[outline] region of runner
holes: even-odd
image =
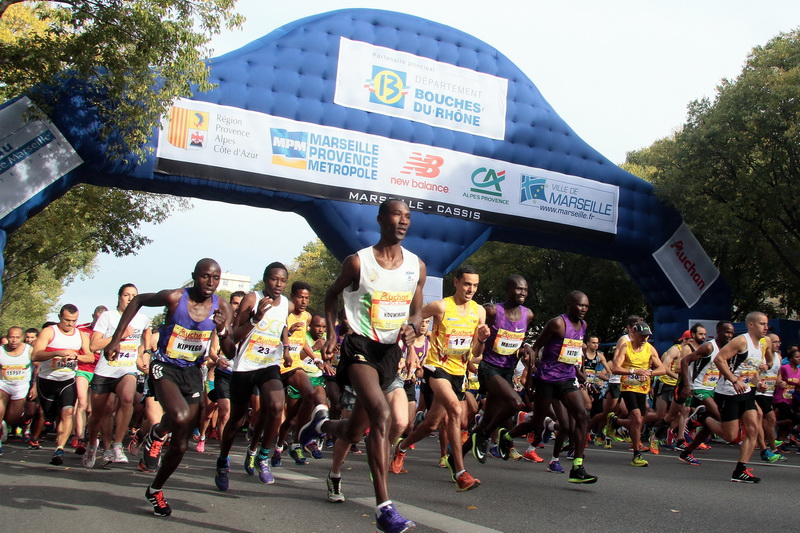
[[[377,528],[383,532],[401,533],[415,526],[399,514],[389,498],[387,485],[390,408],[384,393],[395,379],[402,352],[397,342],[401,337],[408,346],[417,334],[414,326],[405,324],[410,314],[415,314],[422,304],[422,290],[426,276],[424,263],[400,245],[410,226],[411,214],[407,205],[399,200],[390,199],[380,205],[377,218],[381,236],[376,246],[363,249],[345,259],[340,275],[324,296],[328,340],[323,350],[325,356],[332,357],[336,349],[335,322],[338,296],[343,293],[347,320],[353,333],[346,335],[342,344],[337,377],[341,385],[351,385],[357,394],[352,414],[347,420],[327,420],[327,407],[320,405],[315,408],[311,421],[300,430],[300,441],[304,446],[326,432],[351,443],[359,442],[368,426],[371,435],[366,445],[376,501]],[[416,356],[409,351],[408,368],[417,364]]]
[[[758,428],[758,413],[751,387],[758,384],[758,368],[762,361],[762,352],[758,341],[767,334],[768,320],[767,316],[759,312],[750,312],[746,318],[747,333],[738,336],[725,345],[713,359],[720,373],[720,379],[715,389],[715,400],[719,407],[721,422],[708,417],[703,423],[713,433],[732,443],[739,435],[740,426],[746,430],[739,447],[739,460],[731,478],[732,482],[758,483],[761,479],[753,475],[752,470],[746,466],[754,449]],[[770,346],[765,355],[767,365],[772,366],[772,354]]]
[[[92,412],[88,426],[88,435],[89,445],[81,461],[86,468],[93,468],[98,450],[98,432],[106,420],[114,419],[113,441],[109,442],[110,435],[103,435],[103,463],[129,463],[124,451],[122,442],[127,432],[132,413],[137,381],[136,366],[140,346],[143,341],[147,344],[150,333],[148,317],[139,312],[131,319],[120,345],[119,352],[113,360],[103,357],[98,360],[91,383],[91,396]],[[121,286],[118,292],[118,302],[115,310],[104,312],[97,321],[91,336],[90,347],[94,352],[104,349],[110,341],[125,310],[138,293],[136,286],[129,283]],[[109,402],[111,392],[117,396],[119,402]],[[112,409],[116,403],[116,416]]]
[[[76,401],[75,372],[79,361],[86,362],[93,361],[94,357],[89,348],[89,338],[76,329],[79,313],[77,307],[71,304],[66,304],[59,310],[59,323],[42,329],[33,347],[32,361],[40,362],[37,383],[38,397],[46,420],[58,420],[56,444],[57,448],[53,454],[50,463],[54,465],[63,465],[64,448],[72,431],[74,407]]]
[[[622,399],[625,403],[628,410],[628,419],[618,419],[613,413],[609,414],[608,424],[606,430],[607,435],[617,425],[626,427],[629,431],[631,437],[633,452],[632,466],[645,467],[649,464],[641,455],[641,439],[644,417],[647,413],[647,397],[650,391],[652,377],[665,374],[666,370],[659,357],[655,347],[647,342],[652,333],[649,325],[644,322],[639,322],[632,327],[630,339],[615,356],[612,362],[612,371],[616,374],[621,376],[621,385]]]
[[[513,385],[514,372],[518,360],[523,354],[523,344],[525,333],[536,316],[531,310],[523,305],[528,295],[528,283],[521,275],[511,275],[506,280],[506,298],[504,303],[486,306],[486,323],[492,332],[483,347],[483,357],[478,367],[478,377],[480,385],[480,392],[486,394],[486,403],[483,416],[475,426],[468,441],[462,448],[462,456],[470,450],[481,463],[485,461],[486,449],[490,436],[498,428],[498,451],[502,460],[508,460],[514,444],[506,429],[501,427],[509,422],[512,416],[524,407],[519,396]],[[529,352],[525,356],[529,358],[534,355]],[[526,345],[524,349],[529,351],[530,347]]]
[[[729,320],[722,320],[716,324],[716,338],[702,344],[697,350],[682,358],[681,363],[682,387],[676,401],[685,401],[686,407],[697,409],[698,422],[707,416],[720,422],[721,418],[717,404],[714,399],[714,391],[719,381],[720,373],[714,361],[720,349],[727,345],[734,337],[734,326]],[[712,433],[704,426],[696,434],[694,440],[679,454],[679,459],[693,466],[698,466],[702,463],[693,456],[694,450],[704,442]],[[702,405],[703,411],[699,410]]]
[[[588,417],[582,395],[577,384],[576,371],[583,357],[583,340],[586,333],[587,325],[584,318],[589,308],[589,299],[583,292],[573,291],[567,298],[567,312],[549,320],[532,347],[533,354],[542,349],[541,359],[536,369],[536,376],[532,371],[533,359],[529,363],[529,389],[533,390],[534,412],[532,420],[518,425],[509,432],[511,437],[515,438],[533,429],[535,435],[541,435],[545,427],[545,417],[551,415],[551,405],[558,400],[574,419],[575,429],[569,437],[574,446],[574,458],[568,481],[574,483],[595,483],[598,478],[587,474],[583,465],[588,422]],[[552,462],[558,463],[558,458],[554,455]]]
[[[0,420],[4,429],[0,431],[0,455],[2,455],[2,441],[9,437],[5,433],[8,427],[21,424],[26,398],[31,388],[32,367],[31,356],[32,351],[31,346],[23,342],[23,330],[19,327],[10,327],[6,336],[8,343],[0,347]]]
[[[76,454],[83,455],[86,451],[86,426],[87,418],[91,413],[91,407],[89,395],[89,389],[97,362],[101,355],[100,351],[96,351],[92,362],[86,363],[79,362],[76,372],[75,383],[77,399],[74,414],[74,435],[71,444]],[[98,319],[102,314],[108,310],[106,306],[101,305],[96,307],[93,313],[91,322],[77,326],[77,329],[89,337],[91,342],[91,336]],[[110,431],[106,431],[106,438],[110,437]]]
[[[153,426],[145,437],[142,449],[144,462],[150,466],[158,465],[160,451],[168,435],[172,434],[169,447],[152,483],[146,489],[145,496],[152,505],[156,516],[168,516],[173,512],[163,496],[162,487],[181,462],[193,429],[198,424],[199,406],[202,387],[202,373],[200,369],[209,345],[212,331],[216,331],[221,340],[222,349],[227,354],[233,355],[235,348],[232,338],[232,311],[229,303],[214,294],[219,284],[221,272],[219,264],[211,258],[199,260],[192,273],[193,286],[185,289],[163,290],[157,293],[140,294],[132,300],[123,313],[115,332],[104,350],[107,361],[115,361],[123,352],[120,346],[131,322],[141,307],[167,307],[165,322],[160,331],[158,350],[150,363],[150,372],[156,397],[164,409],[164,415],[159,423]]]
[[[260,482],[267,484],[274,483],[269,460],[270,448],[275,444],[283,411],[285,393],[280,370],[291,366],[286,319],[293,310],[293,304],[282,294],[288,278],[288,271],[282,263],[274,262],[266,267],[263,276],[264,290],[252,292],[245,296],[239,308],[234,331],[239,348],[233,361],[229,362],[223,357],[218,358],[218,364],[222,369],[230,365],[232,372],[230,387],[231,416],[223,431],[216,467],[215,484],[220,491],[227,491],[229,487],[229,454],[239,428],[244,421],[254,388],[260,391],[261,407],[247,451],[244,466],[246,472],[251,476],[258,470]]]
[[[407,437],[397,444],[391,466],[393,472],[398,473],[402,470],[406,452],[411,445],[426,437],[445,420],[444,428],[453,451],[449,455],[447,462],[458,491],[466,491],[479,487],[480,481],[467,472],[464,467],[463,454],[455,453],[461,440],[462,401],[469,358],[479,356],[490,334],[490,328],[485,324],[486,310],[472,299],[478,288],[479,276],[474,267],[465,264],[456,270],[454,281],[455,295],[429,303],[413,316],[410,323],[416,326],[421,324],[422,319],[433,317],[433,326],[429,349],[423,365],[425,382],[422,389],[428,410],[423,422]]]

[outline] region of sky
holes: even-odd
[[[751,48],[800,25],[800,1],[690,0],[650,1],[636,0],[573,0],[569,1],[503,0],[490,3],[471,0],[407,0],[398,4],[370,1],[308,0],[289,2],[266,0],[238,0],[237,10],[247,18],[241,30],[227,31],[213,39],[214,57],[235,50],[287,23],[314,14],[354,7],[399,11],[454,27],[481,39],[504,54],[529,77],[552,106],[580,137],[616,164],[624,162],[627,152],[645,147],[679,128],[686,118],[687,105],[693,100],[713,96],[721,79],[737,77]],[[219,261],[224,271],[247,275],[257,282],[266,263],[276,260],[289,264],[316,235],[299,215],[193,199],[194,209],[173,215],[163,225],[142,228],[153,241],[135,256],[122,258],[100,255],[92,278],[79,279],[67,286],[59,303],[77,304],[85,319],[98,304],[114,307],[119,285],[134,282],[142,293],[180,286],[188,278],[196,260],[209,255]],[[249,248],[252,243],[237,227],[240,220],[271,231],[276,256],[267,258]],[[144,309],[150,317],[160,311]]]

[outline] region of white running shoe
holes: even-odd
[[[81,459],[83,466],[90,469],[94,467],[96,460],[97,453],[98,449],[98,445],[97,440],[88,446],[86,451]]]
[[[128,463],[129,461],[123,449],[122,443],[116,443],[112,446],[113,462],[118,463]]]

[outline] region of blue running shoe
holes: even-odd
[[[376,525],[378,531],[385,533],[404,533],[415,527],[415,523],[402,517],[392,503],[380,509],[380,514],[377,518]]]
[[[215,479],[215,483],[217,487],[220,491],[227,491],[229,487],[229,479],[228,474],[230,466],[229,458],[222,459],[218,458],[217,461]]]
[[[256,452],[253,452],[247,448],[246,455],[244,464],[244,468],[247,474],[251,476],[255,475],[255,464]]]
[[[267,484],[274,484],[274,478],[271,472],[270,467],[270,463],[269,459],[262,460],[256,460],[256,467],[259,471],[259,478],[262,483]]]
[[[552,461],[547,464],[546,469],[548,472],[559,473],[564,473],[565,471],[558,460],[554,460],[556,461]]]
[[[324,436],[324,433],[320,431],[320,427],[323,422],[328,419],[328,410],[327,406],[323,404],[318,404],[312,412],[310,421],[303,426],[299,433],[299,442],[301,447],[308,450],[307,446],[313,441],[316,442],[319,437]]]
[[[307,447],[308,451],[312,454],[310,455],[315,459],[323,459],[323,454],[321,450],[317,441],[312,441]]]
[[[280,450],[276,449],[275,449],[272,456],[271,461],[271,466],[274,468],[280,467],[282,463],[282,454]]]

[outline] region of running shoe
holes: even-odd
[[[399,444],[395,446],[395,450],[390,464],[390,469],[392,473],[397,474],[401,474],[405,469],[403,469],[406,452],[401,451]],[[440,465],[441,467],[441,460]]]
[[[392,503],[381,508],[376,520],[376,527],[379,532],[386,533],[404,533],[415,527],[415,523],[404,518],[396,509]]]
[[[54,465],[59,466],[63,464],[64,450],[58,447],[53,453],[51,457],[50,464]]]
[[[615,434],[614,426],[614,422],[618,417],[612,412],[608,413],[606,423],[603,431],[607,437],[613,438]]]
[[[498,431],[498,441],[497,446],[500,454],[500,458],[504,460],[508,460],[510,456],[510,450],[514,445],[512,437],[509,435],[509,431],[504,428],[500,428]]]
[[[523,453],[523,458],[528,461],[532,462],[541,463],[545,460],[539,456],[534,449],[530,449]]]
[[[81,455],[81,456],[85,454],[87,448],[86,445],[86,441],[83,439],[79,439],[74,451],[76,455]]]
[[[145,435],[141,448],[143,461],[147,470],[146,471],[156,471],[160,465],[161,454],[161,450],[164,443],[163,439],[155,438],[153,433],[154,427]]]
[[[489,448],[489,456],[493,457],[494,458],[501,459],[502,457],[501,455],[497,444],[491,444]]]
[[[447,461],[447,456],[442,456],[439,461],[438,466],[441,468],[448,468]]]
[[[268,458],[262,461],[257,459],[255,465],[259,472],[259,478],[262,483],[267,484],[274,484],[274,477],[271,472]]]
[[[612,439],[609,437],[605,437],[604,442],[604,446],[603,444],[604,449],[611,449],[612,447]]]
[[[446,465],[449,470],[451,478],[453,482],[457,483],[455,466],[454,461],[452,454],[450,454],[445,456],[445,461]]]
[[[199,453],[204,453],[205,449],[205,444],[206,440],[205,438],[201,438],[201,439],[197,441],[196,447],[196,451]]]
[[[650,453],[657,455],[660,453],[659,448],[659,442],[654,433],[653,432],[650,436],[649,443]]]
[[[140,451],[140,447],[142,443],[138,431],[133,433],[132,437],[128,444],[128,452],[134,456],[138,456]]]
[[[545,417],[543,424],[544,428],[541,441],[543,444],[547,444],[553,437],[553,433],[554,423],[553,419],[549,417]]]
[[[456,479],[457,489],[458,492],[463,492],[477,488],[480,484],[480,480],[476,479],[470,474],[466,470]]]
[[[271,458],[271,466],[274,468],[280,467],[282,463],[282,453],[279,449],[275,449]]]
[[[413,425],[413,429],[415,429],[421,424],[425,417],[426,411],[417,411],[414,418]]]
[[[477,429],[474,429],[471,435],[472,449],[473,457],[484,465],[486,461],[486,453],[490,441],[489,436]]]
[[[112,449],[109,449],[104,451],[101,457],[102,466],[106,466],[114,462],[115,456],[114,451],[113,453]]]
[[[350,453],[355,454],[361,454],[363,453],[358,447],[356,443],[352,443],[350,449]]]
[[[571,468],[568,479],[569,482],[574,483],[590,484],[594,483],[599,479],[595,476],[589,475],[584,468],[582,464],[576,468]]]
[[[90,445],[81,459],[83,466],[89,469],[93,468],[95,464],[96,460],[97,451],[98,445],[96,441],[95,443]]]
[[[711,446],[705,443],[702,443],[698,445],[696,449],[702,451],[706,451],[711,449]]]
[[[216,464],[215,479],[215,484],[220,491],[227,491],[229,487],[229,475],[230,465],[229,458],[218,458]]]
[[[548,472],[559,473],[564,473],[565,471],[561,465],[560,464],[559,460],[554,460],[556,461],[552,461],[547,464],[546,469]]]
[[[208,433],[207,437],[210,439],[214,440],[218,440],[218,434],[216,430],[216,428],[211,428]]]
[[[324,445],[325,448],[333,448],[334,446],[334,440],[330,437],[326,439]]]
[[[329,476],[326,477],[327,487],[327,493],[328,501],[335,503],[340,503],[345,501],[345,497],[341,489],[342,481],[341,477],[339,478],[332,478]]]
[[[684,462],[694,466],[698,466],[702,464],[701,461],[697,460],[692,454],[684,451],[679,454],[679,459]]]
[[[3,454],[3,448],[2,441],[0,441],[0,456],[4,455]]]
[[[771,451],[770,449],[766,449],[761,452],[761,460],[765,462],[772,463],[776,463],[779,459],[780,455]]]
[[[255,461],[257,452],[253,452],[248,448],[246,451],[246,455],[244,463],[244,468],[247,474],[251,476],[255,475]]]
[[[509,450],[509,460],[514,461],[518,461],[523,459],[522,453],[521,455],[516,448],[512,446]]]
[[[165,517],[171,515],[171,508],[164,498],[162,490],[151,491],[150,485],[147,487],[145,495],[147,499],[153,506],[153,514],[157,516],[163,516]]]
[[[328,419],[328,410],[327,406],[323,404],[318,404],[312,412],[310,421],[301,428],[299,434],[299,441],[301,446],[309,451],[307,447],[310,443],[325,435],[322,431],[320,427],[324,421]]]
[[[683,452],[686,450],[686,444],[684,440],[680,440],[682,441],[678,441],[674,447],[674,451]]]
[[[317,441],[312,441],[307,447],[311,455],[314,459],[323,459],[323,454],[321,450]]]
[[[599,434],[595,434],[593,440],[593,444],[598,447],[599,447],[603,446],[604,442],[603,436]]]
[[[30,439],[29,443],[29,449],[36,450],[41,449],[41,446],[38,439]]]
[[[731,477],[731,482],[748,483],[756,483],[760,482],[760,478],[753,475],[752,470],[748,468],[740,471],[734,471]]]
[[[298,447],[296,448],[292,448],[289,453],[291,458],[294,459],[296,465],[308,465],[308,459],[304,456],[302,448]]]
[[[75,448],[77,448],[79,440],[78,436],[77,435],[73,435],[70,440],[70,447]],[[2,423],[2,442],[5,442],[6,438],[6,424],[4,420]]]
[[[648,461],[644,459],[641,455],[637,454],[633,458],[631,462],[631,466],[640,467],[646,467],[649,465]]]
[[[575,450],[571,448],[567,451],[566,458],[568,460],[574,460],[575,458]]]
[[[147,465],[144,460],[140,458],[138,465],[138,469],[142,472],[155,472],[155,469],[150,469]]]
[[[122,443],[116,443],[112,445],[111,451],[113,458],[113,463],[127,463],[129,462],[128,458],[124,452]]]
[[[788,443],[784,442],[777,447],[777,451],[780,453],[791,453],[792,450],[790,445]]]

